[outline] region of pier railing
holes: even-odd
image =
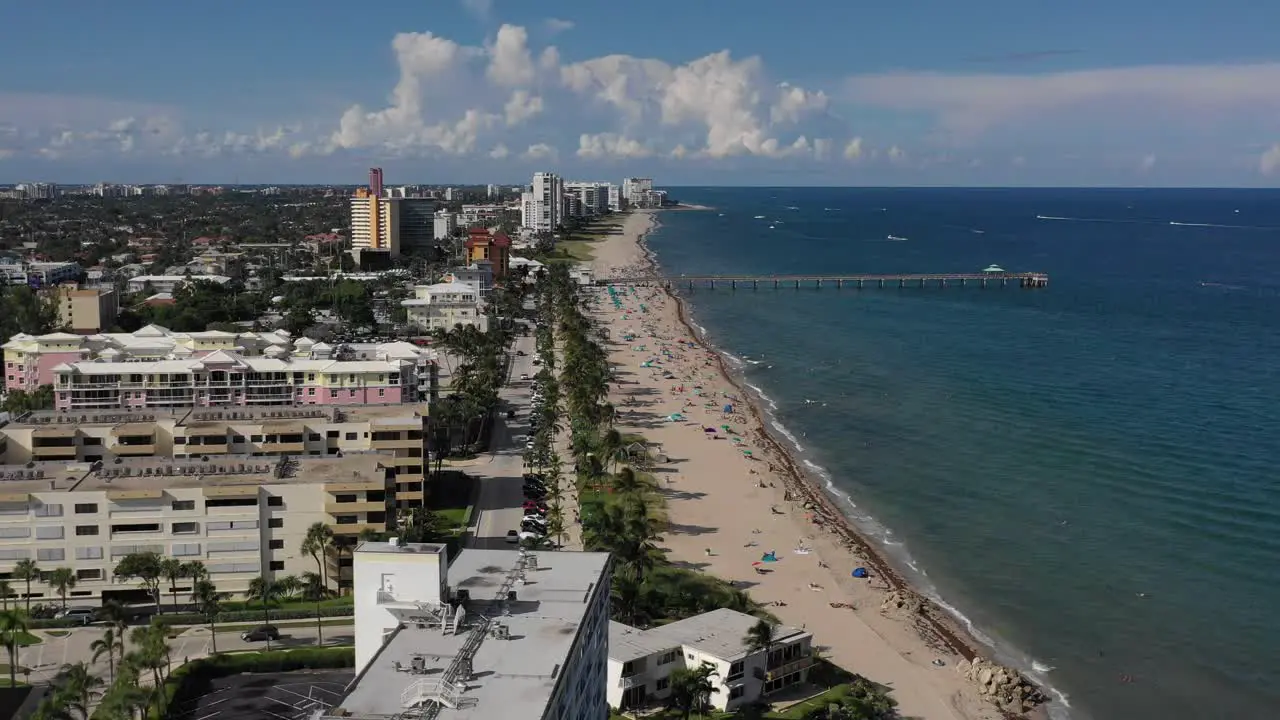
[[[711,275],[643,276],[596,279],[595,284],[601,286],[652,286],[697,288],[702,287],[752,288],[815,287],[834,286],[841,289],[847,285],[861,289],[868,286],[881,288],[890,287],[946,287],[950,285],[988,287],[1007,287],[1013,285],[1023,288],[1044,288],[1048,286],[1049,274],[1041,272],[979,272],[971,273],[850,274],[846,275]]]

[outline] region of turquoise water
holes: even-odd
[[[1050,272],[1049,289],[719,290],[691,294],[692,315],[718,347],[732,356],[810,468],[843,494],[849,514],[883,542],[898,564],[996,644],[1001,658],[1028,668],[1063,695],[1072,718],[1271,718],[1280,699],[1280,627],[1270,610],[1280,606],[1280,403],[1280,191],[833,189],[681,189],[680,199],[716,207],[712,212],[667,212],[649,243],[667,273],[973,272],[994,262],[1010,270]]]

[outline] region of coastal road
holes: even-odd
[[[518,336],[513,343],[508,384],[498,392],[506,407],[516,410],[516,419],[508,420],[501,412],[495,422],[490,451],[480,463],[466,467],[465,472],[477,478],[480,484],[472,526],[469,530],[465,546],[477,548],[508,549],[515,547],[505,541],[508,530],[518,530],[523,512],[521,508],[523,497],[521,490],[523,470],[524,436],[528,435],[532,381],[520,379],[521,375],[533,376],[539,368],[532,365],[535,354],[535,339],[531,336]]]
[[[32,669],[29,680],[33,685],[52,681],[63,665],[83,661],[90,664],[90,671],[106,679],[110,671],[105,655],[93,663],[92,643],[102,638],[105,629],[102,625],[70,629],[66,636],[53,636],[38,630],[43,639],[42,643],[19,648],[19,666]],[[176,637],[169,640],[173,662],[178,663],[209,654],[210,634],[206,627],[192,627],[184,630]],[[281,640],[272,642],[272,648],[304,647],[317,645],[317,629],[314,622],[296,626],[280,625]],[[244,628],[237,624],[234,629],[220,630],[217,634],[217,647],[220,652],[265,649],[265,642],[246,642],[239,637]],[[354,627],[346,623],[323,627],[325,645],[351,645],[354,641]],[[126,640],[126,650],[131,648]]]

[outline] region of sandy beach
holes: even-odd
[[[670,527],[661,542],[672,560],[734,581],[785,622],[815,632],[815,642],[834,663],[891,688],[903,717],[966,720],[1002,718],[1002,713],[956,670],[956,664],[971,657],[978,644],[926,603],[924,612],[911,612],[919,601],[875,550],[849,528],[829,500],[799,473],[792,460],[765,430],[749,398],[731,381],[721,358],[700,342],[683,321],[681,303],[657,287],[619,288],[620,307],[601,288],[592,310],[611,333],[610,353],[620,378],[610,400],[619,411],[618,429],[643,434],[649,442],[661,445],[669,460],[654,473],[667,499]],[[651,210],[628,214],[621,232],[595,244],[594,268],[598,278],[650,273],[643,237],[661,215]],[[865,567],[871,577],[854,579],[852,570]],[[773,553],[777,561],[761,562],[765,553]]]

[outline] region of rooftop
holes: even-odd
[[[760,621],[757,617],[726,608],[721,608],[648,630],[643,631],[618,623],[610,623],[610,658],[619,661],[627,661],[643,655],[635,654],[644,647],[663,649],[684,646],[726,661],[740,659],[749,653],[743,639],[753,625]],[[779,625],[774,630],[774,642],[787,643],[810,633],[800,629]],[[615,636],[619,641],[619,655],[614,652]]]
[[[381,424],[403,421],[415,421],[428,414],[428,405],[423,403],[355,405],[292,408],[241,406],[231,409],[204,409],[184,407],[168,411],[160,410],[136,411],[94,410],[61,412],[48,410],[30,412],[16,417],[4,427],[11,429],[31,427],[71,426],[113,426],[125,423],[172,423],[176,426],[202,425],[210,422],[243,423],[307,420],[320,423],[365,422]]]
[[[609,565],[609,554],[577,552],[527,552],[465,548],[448,569],[448,585],[455,590],[467,590],[470,598],[462,631],[448,634],[437,628],[421,629],[415,624],[406,625],[394,632],[331,715],[359,718],[391,717],[406,712],[401,698],[419,680],[439,680],[463,650],[480,618],[491,619],[471,660],[471,675],[465,680],[464,701],[456,708],[440,707],[439,720],[493,720],[515,718],[534,720],[542,718],[589,606],[588,602]],[[375,543],[376,549],[363,544],[358,550],[400,551],[383,543]],[[494,602],[510,588],[516,591],[515,602]],[[415,661],[426,666],[425,673],[409,672]],[[522,556],[533,559],[521,569]]]
[[[171,488],[206,488],[206,494],[219,494],[212,489],[240,487],[255,494],[261,485],[363,482],[382,477],[378,462],[388,459],[386,455],[375,452],[348,453],[338,456],[289,456],[287,464],[282,464],[282,458],[239,455],[222,455],[208,462],[197,459],[168,459],[152,457],[130,459],[120,465],[108,464],[98,468],[87,462],[50,461],[35,463],[35,469],[15,466],[0,466],[0,498],[10,502],[17,500],[17,495],[41,492],[137,491],[144,490],[159,492]]]

